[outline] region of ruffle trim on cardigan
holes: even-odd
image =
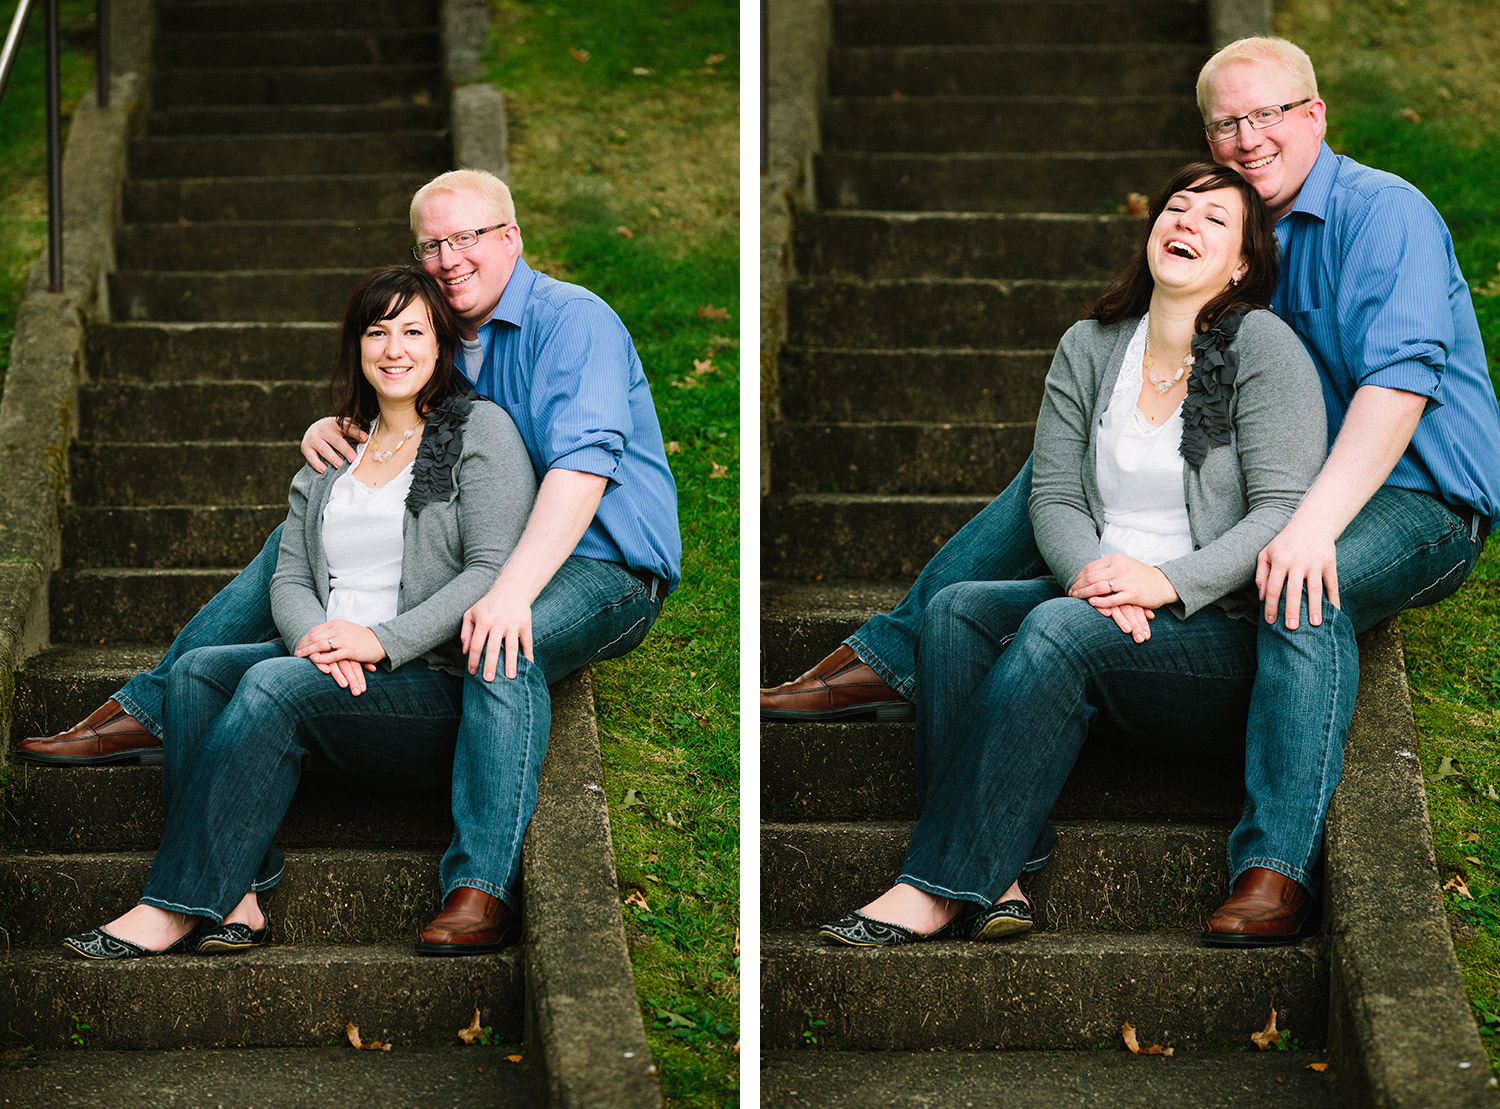
[[[1194,337],[1191,344],[1194,361],[1182,410],[1183,428],[1180,449],[1181,456],[1195,469],[1200,467],[1211,447],[1228,445],[1231,433],[1230,404],[1238,369],[1238,352],[1233,345],[1246,313],[1242,310],[1228,313],[1204,334]]]
[[[414,517],[429,503],[447,503],[453,492],[453,468],[462,454],[464,425],[477,397],[474,393],[452,395],[434,407],[428,415],[426,428],[413,467],[411,484],[406,501],[406,508]]]

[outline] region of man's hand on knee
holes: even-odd
[[[1264,605],[1264,618],[1268,624],[1275,624],[1283,592],[1285,596],[1285,626],[1293,631],[1299,626],[1302,595],[1306,589],[1309,621],[1314,627],[1322,624],[1322,605],[1324,598],[1335,607],[1339,606],[1338,581],[1334,538],[1327,535],[1323,529],[1303,524],[1295,518],[1259,553],[1255,578],[1258,594]]]
[[[503,654],[505,676],[513,680],[517,675],[519,655],[524,655],[528,661],[534,661],[530,604],[497,589],[493,589],[464,614],[461,632],[461,647],[468,657],[469,674],[477,674],[483,662],[483,680],[494,681]]]

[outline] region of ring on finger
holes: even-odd
[[[1110,592],[1115,592],[1115,587],[1112,579],[1107,579],[1107,585]]]

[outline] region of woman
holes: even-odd
[[[521,534],[535,496],[535,478],[519,434],[502,408],[458,392],[458,326],[436,281],[419,269],[392,266],[367,275],[345,305],[333,389],[342,399],[340,415],[370,433],[354,465],[319,473],[306,466],[294,479],[271,592],[272,613],[282,639],[257,645],[201,648],[184,654],[169,674],[165,722],[164,835],[139,904],[98,929],[66,938],[63,945],[88,958],[117,959],[190,951],[233,952],[266,943],[270,932],[257,895],[281,879],[283,859],[273,840],[305,767],[332,771],[358,786],[389,789],[447,788],[462,699],[461,618],[492,585]]]
[[[1046,820],[1097,714],[1132,736],[1152,739],[1242,731],[1255,660],[1254,577],[1257,554],[1288,519],[1324,460],[1325,415],[1315,370],[1295,334],[1265,309],[1277,281],[1278,253],[1271,217],[1254,189],[1227,167],[1197,163],[1179,171],[1154,202],[1142,251],[1082,321],[1064,335],[1049,373],[1037,426],[1030,508],[1037,544],[1054,577],[1035,581],[960,583],[938,593],[925,614],[918,650],[917,785],[920,815],[896,886],[820,931],[826,939],[859,946],[887,946],[943,936],[988,939],[1028,931],[1035,921],[1019,875],[1045,864],[1056,836]]]

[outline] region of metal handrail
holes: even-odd
[[[62,205],[60,99],[60,62],[58,0],[43,0],[45,6],[46,68],[46,122],[47,154],[49,288],[54,294],[63,291],[62,243]],[[22,36],[36,0],[20,0],[4,44],[0,49],[0,100],[2,100],[18,53]],[[97,52],[97,103],[100,108],[109,107],[109,0],[97,0],[96,12]]]

